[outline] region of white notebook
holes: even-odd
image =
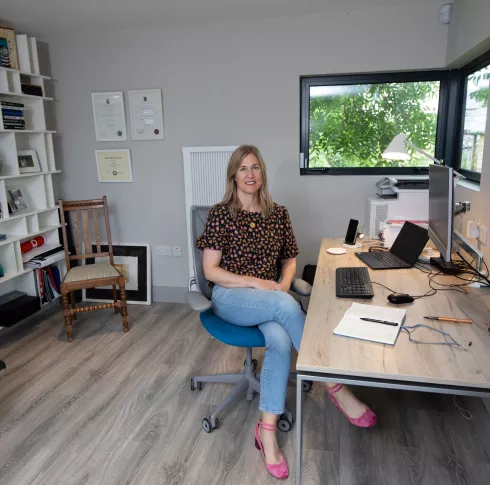
[[[394,345],[399,334],[400,328],[404,321],[406,314],[406,310],[401,309],[360,304],[354,302],[344,315],[338,326],[335,328],[334,333],[336,335],[360,339],[392,345]],[[395,326],[361,320],[361,317],[393,322],[399,324]]]

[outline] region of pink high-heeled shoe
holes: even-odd
[[[255,446],[262,454],[267,471],[274,477],[278,479],[284,479],[288,478],[289,474],[288,467],[286,460],[283,455],[281,463],[277,464],[268,464],[265,459],[265,455],[259,433],[259,427],[261,427],[266,431],[276,432],[277,426],[275,425],[267,424],[259,420],[255,429]]]
[[[352,424],[359,427],[370,428],[374,427],[377,422],[377,418],[371,409],[367,406],[365,411],[360,417],[356,418],[352,418],[346,414],[346,413],[339,404],[337,400],[334,396],[334,394],[340,391],[344,387],[343,384],[338,384],[331,388],[326,388],[330,398],[335,405],[349,421]]]

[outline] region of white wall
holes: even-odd
[[[455,0],[452,9],[452,19],[449,25],[449,30],[447,54],[447,64],[457,67],[473,59],[490,48],[490,0]]]
[[[299,137],[299,75],[435,68],[445,67],[447,28],[438,22],[438,6],[420,6],[387,8],[256,22],[132,31],[107,35],[49,39],[54,77],[58,80],[56,88],[61,176],[61,196],[71,199],[88,198],[107,194],[111,205],[113,238],[120,241],[180,245],[187,251],[181,146],[257,144],[267,161],[273,199],[289,208],[300,249],[299,266],[316,263],[321,237],[344,235],[350,217],[366,222],[366,201],[379,177],[300,176],[298,167]],[[166,141],[114,143],[97,143],[95,139],[90,97],[90,92],[140,88],[163,88]],[[94,148],[130,147],[132,153],[134,184],[98,184],[94,159]],[[154,258],[153,285],[160,287],[157,296],[164,297],[165,288],[186,286],[188,274],[185,251],[182,258]]]

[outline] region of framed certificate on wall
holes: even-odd
[[[131,158],[129,149],[124,149],[120,150],[95,150],[97,168],[98,178],[99,182],[133,182]]]
[[[95,128],[96,136],[97,141],[127,141],[127,135],[123,92],[107,92],[105,93],[92,93],[92,104]]]
[[[161,89],[150,89],[148,90],[133,90],[129,91],[129,100],[132,135],[132,140],[164,140],[163,114],[162,95]]]

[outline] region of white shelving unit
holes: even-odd
[[[0,67],[0,101],[15,102],[24,104],[25,130],[6,130],[0,115],[0,158],[3,162],[3,168],[0,174],[0,208],[2,215],[0,219],[0,233],[8,235],[7,240],[0,242],[0,263],[3,267],[5,275],[0,280],[0,296],[16,289],[33,296],[39,295],[36,276],[32,269],[24,269],[21,252],[21,243],[39,235],[46,236],[46,244],[55,244],[60,243],[59,233],[60,223],[58,207],[55,203],[52,177],[60,171],[56,168],[53,145],[53,136],[56,132],[47,127],[45,106],[52,98],[22,94],[21,82],[39,85],[46,94],[46,83],[50,82],[50,78],[40,74],[36,40],[25,35],[17,35],[19,62],[21,71]],[[35,173],[20,174],[17,155],[20,150],[36,150],[41,168],[41,172]],[[8,212],[7,191],[12,188],[20,188],[28,206],[28,212],[14,215]],[[54,263],[59,266],[61,276],[65,271],[64,260]]]

